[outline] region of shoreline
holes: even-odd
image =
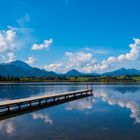
[[[5,84],[6,85],[7,84],[11,85],[9,84],[40,84],[55,85],[73,85],[77,84],[84,85],[90,85],[88,86],[93,85],[140,85],[140,82],[78,82],[80,81],[76,82],[78,81],[74,82],[70,82],[72,81],[67,82],[59,81],[41,81],[37,82],[39,81],[26,82],[28,81],[24,82],[20,82],[10,81],[6,81],[4,82],[0,82],[0,85],[4,85]]]

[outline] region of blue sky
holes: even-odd
[[[94,72],[96,71],[101,72],[108,71],[122,67],[140,69],[139,52],[140,40],[133,40],[133,38],[140,38],[140,7],[139,9],[140,1],[138,0],[64,0],[0,0],[0,42],[0,59],[1,63],[18,59],[25,61],[34,66],[47,69],[48,70],[53,70],[59,72],[64,72],[70,69],[75,68],[80,71],[85,72]],[[131,51],[129,44],[133,44],[135,48]]]

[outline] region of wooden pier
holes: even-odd
[[[81,90],[69,92],[66,93],[56,94],[47,95],[37,96],[26,98],[19,99],[13,100],[9,100],[0,102],[0,117],[5,115],[6,114],[13,114],[17,112],[28,111],[30,112],[34,110],[38,110],[43,107],[48,106],[50,106],[62,103],[62,102],[69,101],[71,100],[80,98],[85,97],[92,96],[93,94],[93,89],[84,89],[86,90]],[[0,119],[1,121],[1,117]]]

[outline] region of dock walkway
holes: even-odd
[[[93,92],[92,94],[93,89],[83,89],[85,90],[81,90],[69,92],[57,94],[45,95],[29,97],[30,98],[25,98],[12,100],[2,101],[0,103],[0,113],[6,113],[10,111],[19,110],[26,108],[31,108],[39,105],[48,104],[52,102],[56,102],[58,100],[69,99],[75,97],[79,97],[85,95],[89,95],[89,96],[91,95],[92,97]]]

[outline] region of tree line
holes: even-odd
[[[12,76],[0,76],[0,81],[20,81],[20,78]]]

